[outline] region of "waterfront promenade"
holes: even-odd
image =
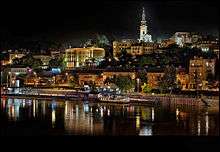
[[[194,106],[200,106],[198,107],[208,106],[210,110],[211,109],[215,111],[219,111],[219,97],[215,96],[208,97],[204,96],[200,96],[199,98],[196,98],[192,96],[183,95],[165,94],[152,94],[134,93],[130,93],[126,95],[130,98],[132,104],[133,103],[144,104],[152,102],[161,104],[165,106],[181,105]],[[87,91],[66,90],[59,89],[53,88],[55,89],[46,89],[28,88],[30,89],[24,88],[18,88],[20,89],[16,91],[18,92],[3,92],[2,91],[1,96],[7,96],[19,98],[32,97],[38,98],[49,99],[53,97],[71,100],[77,100],[81,99],[90,100],[94,100],[98,101],[97,98],[97,94],[92,94]]]

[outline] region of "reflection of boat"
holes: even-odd
[[[100,94],[102,93],[98,94],[98,97],[99,101],[104,102],[119,103],[129,103],[130,102],[130,98],[122,95],[108,94]]]

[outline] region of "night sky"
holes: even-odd
[[[149,32],[153,36],[153,40],[160,38],[167,38],[177,31],[194,31],[213,34],[217,36],[219,35],[218,26],[219,26],[218,22],[219,14],[217,2],[210,2],[170,1],[164,1],[166,2],[158,1],[154,2],[148,1],[125,1],[119,2],[115,1],[103,2],[94,1],[90,2],[86,1],[78,1],[77,3],[57,2],[43,3],[45,2],[32,2],[24,1],[26,2],[13,3],[14,5],[7,4],[6,8],[3,6],[1,10],[1,26],[0,24],[1,39],[7,41],[19,39],[24,40],[36,38],[47,38],[62,41],[70,41],[77,45],[84,39],[93,38],[97,33],[102,34],[106,34],[114,38],[131,38],[138,39],[140,20],[141,20],[142,6],[145,7]]]

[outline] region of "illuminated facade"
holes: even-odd
[[[207,81],[207,75],[210,74],[214,75],[215,73],[215,59],[203,59],[202,57],[198,58],[199,57],[194,57],[194,59],[191,59],[189,64],[189,72],[190,86],[188,86],[192,89],[205,89]]]
[[[93,83],[94,84],[97,86],[103,86],[106,79],[108,78],[112,78],[116,76],[116,77],[119,76],[127,76],[131,78],[131,79],[135,79],[136,77],[136,72],[126,71],[102,71],[101,73],[96,72],[92,72],[84,73],[80,72],[78,75],[79,79],[79,85],[84,85]]]
[[[126,50],[127,53],[133,56],[148,54],[153,53],[158,47],[159,46],[155,43],[147,42],[139,42],[132,40],[128,39],[130,40],[114,41],[113,44],[113,55],[115,58],[119,57],[120,54],[123,49]]]
[[[135,72],[125,71],[104,71],[103,74],[103,79],[105,82],[106,78],[113,78],[115,76],[127,76],[131,78],[131,79],[135,79],[136,77],[136,73]]]
[[[185,90],[189,88],[189,83],[190,83],[189,79],[189,75],[185,73],[178,73],[176,76],[177,84],[179,82],[181,86],[182,90]]]
[[[16,51],[14,53],[10,53],[9,56],[9,63],[12,64],[13,60],[17,58],[21,58],[25,56],[25,54],[24,53],[20,53]]]
[[[161,48],[165,48],[173,44],[175,44],[175,41],[172,39],[164,39],[166,40],[162,40],[159,46]]]
[[[177,32],[173,35],[175,36],[173,37],[175,42],[178,46],[182,47],[186,44],[188,43],[192,43],[192,39],[190,33],[188,32]]]
[[[159,83],[164,75],[164,72],[147,72],[147,84],[148,84],[150,88],[155,89],[157,89],[159,85]]]
[[[77,67],[85,66],[86,60],[93,59],[93,58],[98,62],[104,58],[105,54],[105,50],[102,48],[98,48],[90,47],[88,48],[74,48],[66,49],[65,53],[65,57],[66,65],[67,69],[69,69]]]
[[[118,57],[121,52],[122,49],[125,49],[129,55],[131,52],[131,46],[134,42],[135,44],[135,40],[127,39],[123,39],[125,40],[117,41],[113,41],[113,55],[114,57]]]
[[[103,82],[103,77],[104,76],[93,73],[80,73],[79,76],[79,85],[87,85],[92,83],[96,85],[97,86],[102,86],[104,81]]]
[[[215,50],[219,49],[219,40],[217,39],[205,37],[201,39],[193,46],[199,48],[203,51],[206,52],[210,50],[217,51]]]

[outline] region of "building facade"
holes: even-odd
[[[66,49],[65,53],[65,57],[66,65],[67,69],[72,69],[72,68],[85,66],[86,60],[92,59],[92,58],[96,60],[98,62],[102,60],[104,58],[105,54],[105,50],[102,48],[97,48],[91,47],[89,48],[74,48]]]
[[[104,83],[103,76],[98,74],[92,73],[80,73],[79,76],[79,84],[80,86],[87,85],[91,84],[91,83],[96,85],[97,86],[103,86]]]
[[[154,89],[158,89],[159,85],[159,83],[164,75],[164,72],[147,72],[147,84],[148,84],[150,88]]]
[[[24,53],[20,53],[16,51],[14,52],[9,54],[9,64],[12,64],[14,59],[18,58],[18,59],[23,57],[26,55]]]
[[[215,59],[204,59],[201,57],[194,57],[194,59],[191,59],[189,65],[189,82],[190,80],[189,88],[192,89],[206,89],[207,82],[207,78],[208,74],[214,75],[215,73]]]
[[[173,37],[175,42],[178,46],[182,47],[186,44],[192,43],[192,39],[190,33],[188,32],[177,32],[173,35],[175,36]]]
[[[113,43],[113,56],[116,58],[118,58],[120,54],[123,49],[126,50],[127,53],[133,56],[143,55],[146,54],[150,54],[157,50],[158,46],[158,44],[151,42],[136,42],[138,41],[127,39],[129,40],[115,41]]]

